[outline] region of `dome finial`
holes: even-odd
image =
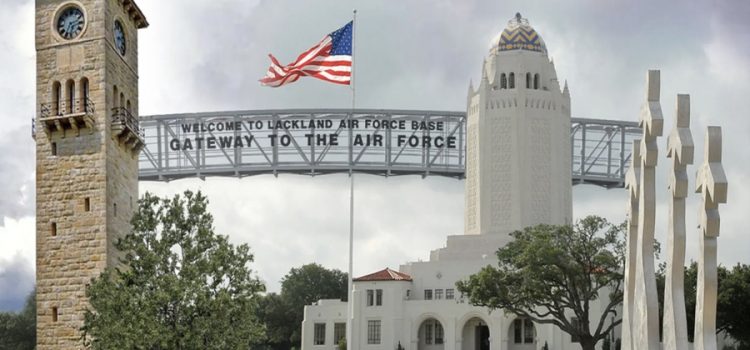
[[[492,48],[498,50],[496,52],[516,50],[521,50],[541,52],[546,55],[547,52],[545,44],[539,35],[529,23],[528,19],[522,17],[521,13],[517,12],[514,17],[508,20],[507,26],[504,31],[499,34],[493,41]]]

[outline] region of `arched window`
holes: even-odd
[[[79,95],[81,99],[80,103],[81,105],[81,110],[87,112],[89,111],[89,100],[90,96],[89,89],[89,83],[88,79],[84,77],[80,81],[79,86],[80,84],[80,90]]]
[[[527,72],[526,75],[526,88],[529,89],[531,88],[532,80],[531,75],[532,74]]]
[[[505,73],[502,73],[501,76],[500,88],[502,89],[506,89],[507,87],[507,78]]]
[[[132,114],[132,111],[131,104],[130,100],[127,100],[126,107],[127,111]]]
[[[62,95],[62,88],[60,82],[54,81],[52,88],[52,111],[51,111],[53,115],[62,115],[62,103],[61,99]]]
[[[535,328],[533,323],[530,319],[524,318],[518,318],[514,320],[512,327],[513,329],[513,335],[512,339],[514,344],[533,344],[535,339]]]
[[[116,85],[113,87],[113,91],[112,104],[113,108],[117,108],[118,106],[118,97],[119,97],[118,93],[118,89]]]
[[[66,94],[67,92],[66,101],[67,107],[66,109],[67,113],[72,113],[74,112],[75,104],[75,84],[73,80],[72,79],[67,81],[66,86]]]
[[[539,89],[539,83],[540,77],[538,73],[534,75],[534,89]]]
[[[118,107],[121,108],[125,107],[125,100],[124,93],[122,92],[120,92],[119,101]]]
[[[510,72],[508,81],[509,79],[508,85],[510,89],[514,89],[515,87],[515,77],[514,73],[511,73]]]

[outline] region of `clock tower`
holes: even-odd
[[[115,240],[129,231],[129,223],[138,195],[138,154],[144,142],[138,123],[138,91],[137,30],[149,26],[137,4],[130,0],[36,0],[35,40],[37,56],[37,118],[35,122],[36,156],[36,217],[37,349],[77,349],[82,347],[81,332],[87,303],[85,294],[87,284],[105,269],[118,265],[118,255],[114,247]]]

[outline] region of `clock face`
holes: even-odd
[[[126,40],[122,25],[119,21],[115,21],[114,28],[114,40],[116,48],[121,55],[125,55],[126,51]]]
[[[71,6],[62,11],[57,20],[57,30],[60,36],[65,39],[73,39],[80,35],[84,27],[85,19],[82,11],[79,7]]]

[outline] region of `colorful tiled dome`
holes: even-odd
[[[498,51],[524,50],[540,52],[546,54],[547,50],[544,42],[541,37],[529,24],[527,18],[522,18],[520,13],[517,13],[515,17],[508,22],[508,26],[500,35],[493,45],[497,45]]]

